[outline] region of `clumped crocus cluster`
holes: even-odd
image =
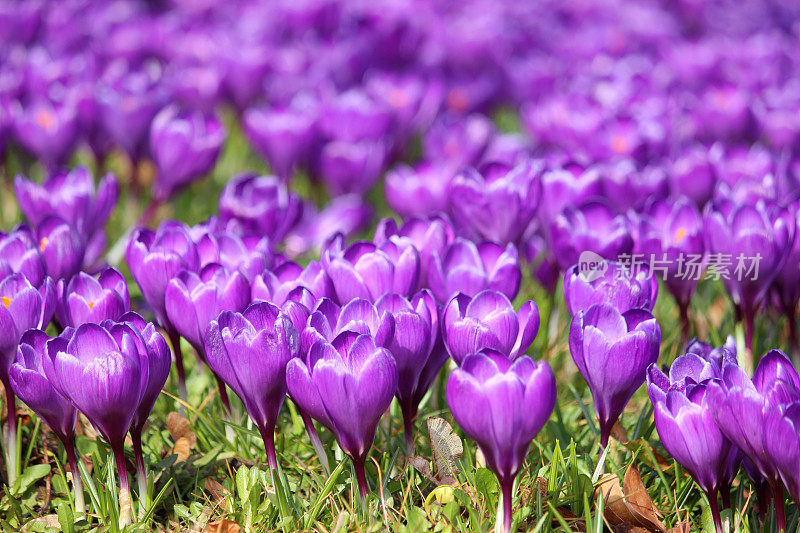
[[[353,464],[361,500],[369,496],[368,459],[382,417],[397,398],[407,456],[414,450],[416,425],[426,405],[446,399],[456,423],[477,443],[502,488],[501,529],[513,527],[513,487],[531,443],[553,412],[565,343],[592,397],[604,451],[628,404],[645,382],[662,444],[705,493],[719,531],[718,494],[725,508],[741,462],[755,484],[772,492],[778,529],[785,527],[783,488],[800,504],[800,352],[795,324],[800,293],[800,54],[800,8],[791,1],[706,2],[572,1],[516,2],[473,0],[454,6],[420,0],[396,3],[343,0],[202,2],[0,1],[0,169],[22,213],[18,225],[0,232],[0,373],[8,411],[5,445],[8,486],[18,474],[17,397],[49,426],[65,447],[74,483],[76,511],[85,509],[75,443],[77,413],[83,413],[111,448],[118,469],[122,525],[131,520],[131,500],[124,456],[128,434],[136,463],[141,517],[148,487],[142,433],[161,389],[176,386],[181,402],[189,402],[183,349],[190,347],[215,380],[228,423],[239,422],[226,387],[239,397],[263,440],[270,473],[277,474],[283,457],[275,443],[286,397],[297,407],[319,461],[328,470],[329,456],[315,422],[327,429]],[[740,342],[716,349],[695,340],[674,360],[669,319],[680,317],[683,346],[694,333],[729,327],[694,302],[710,286],[728,292]],[[790,353],[766,350],[778,316],[786,318]],[[116,244],[107,247],[106,224],[111,220]],[[572,321],[559,323],[564,306]],[[674,362],[665,374],[658,360]],[[174,359],[176,383],[167,380]]]

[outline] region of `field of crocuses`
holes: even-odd
[[[651,533],[797,531],[800,526],[800,388],[796,311],[800,296],[800,4],[793,0],[252,0],[0,0],[0,380],[3,386],[0,528],[4,531],[150,531],[231,533],[276,531],[455,532],[563,531]]]

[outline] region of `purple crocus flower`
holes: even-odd
[[[582,271],[580,265],[575,265],[565,272],[563,281],[565,300],[569,314],[574,315],[598,303],[609,303],[621,312],[637,308],[645,309],[652,312],[658,293],[658,280],[644,267],[628,267],[616,261],[606,261],[604,270]]]
[[[134,231],[128,243],[125,255],[126,262],[144,298],[153,310],[157,321],[167,331],[174,353],[181,397],[186,399],[185,380],[185,373],[180,345],[180,335],[167,318],[165,296],[168,283],[183,270],[199,271],[200,263],[197,247],[191,237],[189,228],[178,221],[167,221],[160,226],[156,232],[146,228],[140,228]]]
[[[603,184],[598,166],[587,166],[575,161],[568,161],[553,169],[543,172],[541,179],[542,187],[542,198],[547,199],[540,204],[539,217],[544,223],[550,223],[569,205],[581,205],[589,200],[602,197],[603,193]]]
[[[479,292],[473,299],[462,293],[456,294],[443,309],[441,326],[443,339],[448,351],[455,362],[461,366],[466,356],[488,347],[502,354],[512,360],[522,357],[537,335],[540,322],[538,308],[532,300],[525,302],[517,312],[505,294],[490,290]]]
[[[445,114],[440,116],[423,137],[422,142],[423,152],[428,159],[437,162],[446,161],[457,169],[477,164],[480,160],[495,132],[494,126],[489,118],[482,114],[474,113],[464,117],[454,114]]]
[[[60,336],[47,341],[43,363],[46,377],[62,395],[68,398],[79,411],[84,414],[111,446],[118,472],[120,485],[120,526],[130,524],[131,514],[130,492],[124,456],[124,441],[139,407],[148,378],[148,366],[142,364],[142,357],[147,355],[145,342],[140,333],[124,323],[115,323],[108,321],[104,326],[88,323],[76,329],[66,328]]]
[[[312,109],[299,106],[290,106],[286,108],[272,108],[268,107],[248,109],[242,116],[244,130],[250,142],[267,161],[275,174],[285,181],[289,181],[297,167],[308,162],[310,152],[316,137],[316,114]]]
[[[395,293],[405,296],[411,296],[418,286],[420,259],[418,251],[413,245],[400,246],[390,241],[377,245],[367,241],[357,241],[341,251],[334,250],[333,242],[323,253],[323,263],[333,285],[338,302],[342,304],[356,298],[362,298],[374,302],[386,293]]]
[[[273,176],[259,176],[245,173],[234,177],[227,184],[219,197],[219,215],[222,222],[236,221],[242,228],[243,233],[265,236],[275,245],[295,226],[302,216],[303,202],[297,195],[288,191],[285,184]]]
[[[326,143],[320,152],[317,170],[320,179],[332,196],[338,196],[349,193],[363,194],[370,190],[377,181],[384,167],[388,151],[385,141],[378,139],[364,139],[355,141],[336,140]]]
[[[678,303],[684,329],[684,340],[688,340],[688,307],[697,285],[701,273],[705,267],[705,236],[703,218],[694,204],[683,197],[673,202],[658,200],[648,205],[640,219],[637,249],[647,260],[652,257],[659,264],[664,283]]]
[[[797,306],[800,301],[800,283],[796,283],[800,276],[800,239],[796,236],[791,247],[788,252],[785,262],[778,272],[771,287],[772,299],[778,308],[787,318],[792,357],[796,365],[800,362],[800,349],[797,336],[796,313]],[[795,213],[795,219],[796,227],[800,227],[800,203],[795,202],[793,206]]]
[[[44,373],[43,361],[45,344],[50,338],[43,331],[34,329],[23,334],[18,349],[16,360],[10,368],[9,379],[13,392],[44,421],[62,443],[66,452],[69,466],[72,475],[76,512],[83,513],[85,505],[80,473],[78,469],[75,442],[75,431],[77,420],[77,411],[69,400],[56,390]]]
[[[446,390],[447,402],[456,421],[468,436],[475,440],[485,457],[487,466],[496,474],[502,490],[503,516],[503,531],[509,532],[512,520],[512,495],[514,479],[522,467],[530,443],[545,425],[554,407],[556,398],[556,383],[552,371],[546,362],[536,363],[526,355],[513,362],[494,350],[485,350],[465,357],[462,365],[450,374]]]
[[[515,298],[519,290],[521,278],[517,249],[511,242],[504,247],[496,243],[487,241],[476,244],[461,238],[456,238],[443,252],[434,255],[427,273],[428,285],[436,299],[441,303],[448,301],[455,293],[462,292],[468,296],[474,296],[484,290],[489,289],[503,293],[509,299]]]
[[[104,250],[106,237],[104,227],[116,203],[119,192],[119,186],[114,174],[108,173],[100,181],[96,189],[92,175],[85,167],[77,167],[69,172],[61,172],[51,175],[42,185],[17,175],[14,184],[15,194],[21,210],[32,225],[38,226],[47,215],[55,215],[61,217],[78,230],[88,243],[84,265],[92,265]]]
[[[201,361],[206,361],[205,346],[205,336],[211,321],[217,318],[222,311],[229,311],[239,313],[244,311],[250,303],[250,285],[244,275],[238,271],[231,271],[216,263],[210,263],[202,268],[199,273],[184,269],[174,278],[169,281],[165,293],[165,308],[169,322],[174,329],[192,345]],[[225,408],[230,412],[230,406],[224,383],[216,375],[220,398]]]
[[[607,446],[612,427],[619,417],[633,394],[645,381],[647,367],[657,361],[661,337],[659,325],[649,311],[642,309],[632,309],[622,313],[610,304],[603,303],[593,305],[586,310],[578,312],[573,318],[569,334],[569,345],[571,354],[581,374],[587,382],[592,393],[596,412],[600,426],[600,440],[603,447]]]
[[[794,401],[788,405],[779,407],[767,413],[764,422],[764,433],[769,436],[764,440],[765,453],[769,455],[773,464],[778,471],[793,500],[797,503],[800,499],[800,438],[800,401]]]
[[[662,200],[669,194],[666,171],[660,166],[648,166],[641,170],[637,169],[635,161],[631,159],[622,159],[610,163],[606,165],[602,174],[603,195],[620,211],[626,211],[630,209],[640,209],[649,201]]]
[[[74,275],[68,283],[63,279],[59,280],[57,287],[58,296],[55,314],[59,324],[63,327],[71,327],[76,328],[85,323],[99,323],[108,319],[116,321],[125,313],[129,311],[130,303],[127,283],[123,275],[117,270],[111,267],[107,267],[99,273],[97,278],[83,272]]]
[[[413,168],[402,164],[388,171],[385,176],[384,193],[388,204],[395,212],[404,217],[417,216],[422,217],[437,213],[444,213],[448,210],[449,190],[449,185],[458,170],[452,163],[422,163]]]
[[[688,198],[698,206],[702,207],[710,200],[713,194],[716,182],[716,174],[711,161],[712,154],[707,147],[695,146],[685,151],[672,162],[669,170],[670,188],[673,196],[678,197],[682,196]]]
[[[783,266],[795,239],[795,217],[787,210],[759,202],[754,205],[736,205],[729,201],[710,203],[705,212],[706,247],[709,253],[730,258],[730,267],[734,270],[722,279],[745,325],[745,336],[747,351],[744,355],[746,368],[752,368],[752,342],[754,314],[763,301],[770,284]],[[709,263],[714,258],[709,255]]]
[[[333,297],[333,286],[325,270],[319,262],[311,260],[305,268],[292,261],[286,261],[272,270],[266,270],[261,274],[255,277],[252,284],[251,293],[252,300],[263,300],[271,302],[277,305],[281,305],[290,298],[290,294],[299,288],[304,288],[316,299]]]
[[[34,287],[39,287],[43,282],[46,276],[46,266],[33,233],[27,225],[21,225],[7,234],[0,231],[0,277],[6,277],[14,273],[21,273]]]
[[[76,229],[59,217],[55,216],[48,216],[42,220],[36,229],[36,237],[40,251],[45,263],[47,275],[56,280],[68,279],[79,272],[84,261],[86,246],[84,238]]]
[[[318,251],[332,235],[339,233],[346,237],[352,236],[363,230],[370,222],[372,218],[372,209],[370,205],[360,194],[347,194],[334,198],[318,211],[311,204],[306,204],[302,219],[287,236],[285,240],[286,245],[284,251],[289,257],[296,257],[311,251]]]
[[[411,451],[413,444],[414,421],[420,403],[448,356],[441,339],[439,325],[439,312],[436,302],[428,290],[422,290],[413,296],[410,300],[396,294],[387,294],[376,302],[376,308],[379,313],[390,312],[394,320],[394,335],[387,347],[397,363],[398,375],[398,386],[396,394],[403,416],[407,452]]]
[[[527,160],[513,167],[497,163],[481,166],[480,171],[469,168],[457,175],[450,183],[449,205],[455,225],[475,240],[489,240],[503,243],[518,242],[532,221],[538,205],[541,192],[540,176],[545,166],[541,161]]]
[[[604,258],[615,260],[622,254],[629,254],[633,247],[630,224],[626,216],[617,212],[607,204],[598,200],[587,202],[578,207],[569,206],[558,216],[550,227],[550,238],[555,256],[563,271],[579,262],[580,255],[587,251],[593,252]]]
[[[398,369],[395,360],[387,349],[377,346],[372,336],[346,331],[335,338],[332,343],[318,341],[311,346],[306,357],[293,359],[286,368],[286,378],[289,391],[297,404],[334,433],[341,448],[352,460],[355,468],[361,499],[365,501],[368,491],[365,469],[366,458],[373,442],[378,422],[389,406],[397,390],[398,382]]]
[[[205,351],[208,365],[224,382],[234,390],[244,403],[248,413],[262,435],[271,472],[277,470],[277,461],[274,444],[274,433],[278,415],[287,391],[287,364],[296,357],[299,351],[299,338],[290,318],[269,302],[254,302],[242,313],[226,311],[210,322],[205,341]]]
[[[9,374],[10,368],[16,357],[18,345],[23,334],[30,329],[44,329],[50,321],[55,303],[55,289],[51,278],[46,278],[38,290],[21,273],[15,273],[0,279],[0,380],[5,388],[8,417],[5,447],[7,454],[8,483],[13,483],[17,473],[16,450],[17,429],[16,422],[17,413],[14,393],[11,386]]]
[[[200,263],[197,247],[191,237],[189,228],[183,223],[176,221],[165,221],[155,232],[146,228],[138,228],[131,236],[125,254],[125,258],[134,279],[141,290],[142,295],[153,310],[159,323],[167,329],[170,324],[166,315],[165,302],[165,294],[168,283],[182,270],[199,271]]]
[[[219,119],[212,114],[205,114],[199,111],[189,112],[180,112],[176,106],[172,105],[166,107],[156,115],[150,128],[150,151],[158,172],[153,188],[153,196],[156,201],[165,201],[199,177],[203,176],[213,168],[226,137],[225,129]]]
[[[144,344],[136,345],[142,372],[147,374],[142,383],[141,395],[131,424],[130,433],[137,469],[137,477],[140,497],[147,492],[147,479],[142,448],[142,432],[156,401],[168,378],[171,365],[171,356],[169,348],[164,338],[153,323],[147,322],[141,316],[134,312],[128,312],[120,317],[118,323],[129,327],[140,335]],[[108,330],[113,332],[115,321],[109,320],[103,322],[102,326]]]
[[[135,164],[147,152],[149,129],[154,118],[166,100],[165,87],[160,83],[161,73],[159,69],[130,69],[124,61],[119,60],[110,64],[103,76],[98,90],[97,97],[103,129],[116,145],[120,147]]]
[[[380,221],[375,229],[373,241],[376,245],[380,245],[386,241],[392,241],[400,248],[405,248],[410,245],[415,247],[418,251],[420,256],[420,286],[427,286],[427,275],[435,255],[442,254],[455,238],[455,230],[447,219],[437,215],[424,218],[412,217],[405,220],[399,227],[393,218],[385,218]]]
[[[313,344],[320,340],[330,343],[340,334],[345,331],[353,331],[358,333],[371,335],[378,346],[388,348],[392,342],[395,332],[395,319],[390,309],[379,309],[369,301],[357,298],[340,307],[332,301],[326,298],[321,298],[316,304],[308,318],[306,327],[301,331],[300,339],[301,345],[301,353],[306,354]]]
[[[770,486],[776,506],[776,518],[778,530],[785,530],[785,522],[780,474],[773,458],[766,448],[766,442],[773,435],[766,433],[767,419],[778,414],[780,409],[800,400],[800,378],[786,355],[779,350],[771,350],[760,361],[751,380],[744,370],[735,364],[723,365],[721,379],[709,383],[708,389],[716,422],[722,433],[748,457]]]
[[[13,112],[14,118],[15,136],[23,146],[45,164],[48,169],[55,170],[66,162],[73,150],[78,140],[78,119],[76,106],[71,100],[57,101],[44,98],[37,98],[24,107],[18,103]]]
[[[218,263],[230,270],[238,270],[250,281],[266,269],[272,267],[278,258],[272,253],[270,239],[253,235],[240,236],[232,231],[217,231],[209,232],[207,228],[201,229],[196,227],[191,230],[195,240],[201,268],[213,263]]]
[[[717,532],[722,532],[717,499],[718,492],[722,492],[724,509],[730,506],[730,487],[739,469],[742,452],[726,438],[717,426],[712,412],[714,408],[707,393],[708,380],[719,379],[722,373],[721,365],[717,360],[692,353],[688,353],[674,360],[668,377],[653,364],[647,370],[647,390],[655,409],[654,413],[656,428],[662,442],[669,453],[689,472],[700,487],[707,495]]]

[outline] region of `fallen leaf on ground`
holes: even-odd
[[[605,504],[605,517],[612,526],[638,527],[651,532],[666,533],[666,528],[660,520],[660,515],[653,502],[646,490],[636,467],[632,464],[626,470],[622,486],[617,475],[607,474],[602,477],[595,491],[595,498],[602,494]],[[636,531],[628,528],[623,531]]]
[[[197,441],[196,435],[191,428],[188,419],[176,412],[170,412],[167,416],[167,428],[174,442],[172,453],[178,456],[178,461],[186,461],[191,455],[192,451],[196,445]]]
[[[215,503],[219,505],[223,502],[225,498],[230,492],[219,482],[212,478],[206,478],[204,483],[204,487],[211,495],[212,499]]]
[[[241,527],[235,522],[227,519],[221,519],[223,520],[218,520],[208,523],[206,527],[203,531],[206,533],[238,533],[241,531]]]
[[[456,459],[461,457],[463,453],[463,445],[460,438],[454,433],[453,429],[447,421],[439,417],[431,417],[427,419],[427,423],[431,445],[432,460],[433,466],[431,475],[442,484],[456,484],[459,471],[456,464]]]

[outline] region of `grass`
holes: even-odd
[[[483,532],[494,529],[499,492],[495,478],[483,465],[475,444],[460,433],[444,402],[443,387],[447,366],[424,400],[416,426],[414,461],[403,454],[402,416],[396,404],[383,416],[366,470],[372,489],[365,506],[360,504],[353,470],[327,430],[319,431],[333,471],[327,475],[305,435],[303,424],[292,403],[284,403],[276,437],[280,472],[271,480],[260,435],[247,418],[242,403],[232,395],[234,419],[227,422],[210,373],[187,355],[188,403],[180,404],[174,371],[156,405],[144,434],[144,449],[150,475],[146,498],[134,497],[134,515],[141,519],[127,530],[160,531],[390,531],[399,532],[436,531]],[[515,488],[514,527],[528,531],[605,531],[617,526],[603,498],[594,496],[600,480],[598,432],[589,391],[572,362],[566,342],[569,320],[559,288],[553,300],[527,276],[517,303],[534,298],[545,321],[529,355],[550,362],[558,381],[558,403],[547,425],[534,442]],[[83,422],[77,442],[89,513],[75,516],[65,467],[66,457],[56,438],[35,415],[23,409],[19,441],[21,475],[15,484],[0,491],[0,526],[5,531],[117,531],[118,501],[114,468],[108,446]],[[605,458],[604,470],[622,480],[629,465],[634,465],[667,530],[713,531],[707,501],[688,475],[667,456],[654,429],[651,405],[642,387],[632,399],[621,420],[620,441],[613,439]],[[230,140],[212,176],[194,185],[158,213],[160,217],[177,217],[191,224],[215,212],[216,197],[229,176],[243,170],[266,171],[264,165],[247,146],[234,122],[229,119]],[[693,327],[698,336],[717,345],[734,332],[733,310],[720,282],[703,281],[692,305]],[[428,417],[444,417],[463,441],[463,454],[454,460],[454,485],[440,484],[441,474],[424,468],[437,449],[426,429]],[[762,527],[750,484],[742,472],[733,489],[734,512],[722,515],[745,532],[773,531],[770,514]],[[654,312],[662,328],[661,364],[668,364],[681,352],[678,308],[664,289]],[[757,321],[755,353],[788,346],[782,317],[766,312]],[[124,194],[109,224],[110,244],[135,220],[142,206]],[[1,225],[6,229],[19,220],[8,181],[3,181]],[[177,436],[166,423],[169,413],[184,412],[192,432]],[[7,166],[36,176],[38,168],[13,152]],[[791,505],[787,510],[789,531],[798,527],[798,511]],[[112,158],[108,167],[126,175],[120,158]],[[130,284],[135,307],[141,304],[134,284]],[[133,475],[133,454],[128,446],[129,473]],[[308,182],[298,188],[309,195]],[[385,206],[378,204],[379,213],[386,214]]]

